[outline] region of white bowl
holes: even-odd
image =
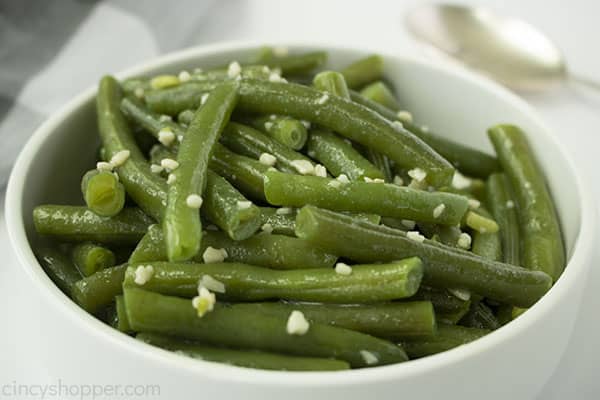
[[[47,365],[51,377],[82,383],[121,385],[121,391],[128,384],[160,385],[160,394],[166,398],[207,398],[214,393],[222,398],[265,399],[362,399],[372,397],[379,399],[426,399],[441,395],[447,398],[530,399],[538,392],[557,364],[564,350],[576,316],[587,271],[591,263],[595,216],[590,194],[570,161],[547,127],[525,102],[501,87],[469,73],[385,53],[386,75],[399,91],[402,104],[435,131],[461,142],[490,151],[485,132],[489,126],[502,122],[516,123],[526,131],[551,188],[562,224],[569,260],[564,273],[549,293],[518,319],[477,341],[437,355],[401,364],[353,371],[308,373],[274,372],[241,368],[185,358],[141,343],[105,325],[79,308],[54,285],[37,262],[30,244],[36,241],[31,217],[33,206],[44,203],[66,203],[79,201],[79,179],[83,172],[92,166],[98,142],[94,106],[95,88],[88,89],[39,127],[19,156],[9,181],[6,204],[6,218],[11,241],[23,268],[31,278],[32,288],[43,296],[36,317],[44,331],[36,345],[40,363]],[[235,43],[200,47],[163,56],[120,74],[118,78],[217,65],[236,59],[246,59],[259,44]],[[295,51],[323,49],[330,51],[330,66],[336,67],[367,54],[365,50],[315,45],[290,46]]]

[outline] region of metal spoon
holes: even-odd
[[[434,47],[453,59],[475,69],[516,90],[533,91],[545,89],[568,80],[600,90],[600,82],[572,75],[567,69],[564,57],[555,44],[530,24],[518,19],[496,15],[486,9],[447,4],[432,4],[419,7],[407,13],[405,22],[410,32],[418,39]]]

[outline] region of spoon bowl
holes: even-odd
[[[431,4],[414,9],[406,15],[406,24],[410,32],[419,40],[434,47],[454,59],[516,90],[525,91],[534,91],[543,90],[565,81],[568,77],[566,65],[562,53],[547,37],[530,24],[518,19],[500,16],[482,8],[445,4]]]

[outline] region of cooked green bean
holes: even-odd
[[[90,313],[95,313],[107,306],[114,300],[116,296],[122,293],[122,284],[127,267],[127,263],[117,266],[101,270],[76,282],[72,290],[72,296],[74,301],[85,310]]]
[[[391,169],[391,165],[389,159],[384,155],[369,148],[365,149],[365,154],[368,160],[380,171],[384,178],[385,182],[391,183],[393,179],[393,175]]]
[[[384,261],[402,258],[410,255],[420,257],[424,263],[424,283],[438,287],[463,288],[478,294],[504,303],[527,307],[534,303],[549,290],[552,282],[548,275],[540,271],[534,271],[484,259],[469,252],[451,248],[413,235],[414,239],[409,238],[405,232],[370,223],[312,206],[306,206],[298,212],[296,223],[296,235],[340,256],[344,256],[359,262],[366,260],[370,262],[377,260]]]
[[[460,222],[468,207],[468,200],[464,197],[446,193],[422,191],[390,184],[361,182],[357,181],[345,183],[335,180],[312,176],[304,176],[287,174],[275,171],[269,171],[265,174],[264,187],[266,198],[271,204],[298,207],[310,204],[334,210],[345,211],[363,212],[414,220],[434,222],[442,224],[454,225]]]
[[[518,127],[511,125],[498,125],[489,129],[488,134],[497,153],[500,163],[508,178],[514,191],[522,233],[521,240],[522,255],[521,259],[522,265],[530,269],[543,271],[550,275],[554,280],[558,279],[565,265],[565,251],[556,211],[542,173],[522,131]]]
[[[485,178],[494,172],[499,171],[500,167],[496,158],[480,151],[437,135],[429,131],[429,129],[411,122],[403,120],[402,123],[406,129],[429,145],[434,150],[450,162],[458,169],[469,176]],[[351,100],[376,112],[385,118],[391,121],[399,120],[399,118],[396,112],[373,101],[364,97],[358,93],[351,91]]]
[[[179,137],[183,137],[185,133],[181,126],[169,119],[162,118],[161,114],[155,113],[149,110],[143,105],[129,98],[122,98],[120,106],[121,110],[126,117],[140,126],[150,133],[158,140],[167,145],[173,143],[177,143]]]
[[[350,180],[362,180],[366,177],[373,179],[383,179],[384,175],[377,167],[372,164],[348,143],[338,136],[332,133],[321,130],[312,130],[309,137],[308,144],[308,154],[315,159],[322,163],[330,173],[337,177],[344,173]]]
[[[299,150],[303,148],[307,139],[307,130],[304,124],[299,120],[285,116],[274,115],[258,117],[247,120],[255,128],[261,131],[273,139],[293,150]]]
[[[110,160],[114,159],[113,165],[128,195],[135,201],[137,205],[149,215],[158,220],[162,218],[167,200],[165,183],[156,175],[151,173],[150,168],[134,139],[127,122],[120,109],[122,94],[119,84],[112,76],[105,76],[100,82],[96,102],[99,131],[103,146],[106,151],[106,157]]]
[[[437,187],[449,185],[454,173],[454,167],[422,141],[397,123],[393,123],[366,107],[338,96],[330,96],[315,89],[297,84],[277,82],[268,82],[248,79],[241,81],[239,108],[244,111],[267,114],[281,114],[316,123],[363,145],[371,148],[387,156],[396,163],[407,168],[419,168],[426,172],[426,181]],[[157,112],[173,114],[198,105],[202,94],[211,91],[217,83],[213,82],[189,83],[175,88],[154,91],[146,94],[146,102],[150,108]]]
[[[167,204],[163,224],[168,259],[172,261],[180,261],[187,260],[196,255],[199,249],[202,230],[199,214],[199,210],[203,201],[202,196],[205,190],[209,163],[213,149],[233,110],[237,102],[237,94],[238,84],[225,83],[215,88],[208,97],[204,105],[200,107],[190,125],[180,145],[177,155],[177,165],[174,165],[171,175],[175,179],[169,186]],[[239,202],[236,207],[243,208]]]
[[[498,261],[502,260],[502,246],[501,242],[500,231],[498,230],[495,232],[488,231],[484,232],[477,231],[473,232],[473,237],[472,252],[480,256],[494,261]],[[491,215],[486,210],[479,206],[477,212],[485,218],[491,218]]]
[[[445,289],[438,289],[423,285],[422,284],[415,295],[407,300],[410,301],[430,301],[434,308],[437,321],[455,325],[470,309],[471,301],[458,298]]]
[[[358,60],[342,69],[341,72],[344,77],[349,88],[355,89],[363,86],[381,78],[383,74],[383,66],[384,62],[382,57],[380,55],[374,54]]]
[[[387,108],[394,110],[400,109],[400,106],[392,91],[384,82],[380,81],[376,81],[363,88],[359,93],[366,98],[376,102]]]
[[[125,302],[128,316],[131,327],[137,331],[171,335],[214,345],[227,346],[243,349],[252,349],[315,357],[330,357],[348,361],[352,367],[361,367],[401,362],[408,360],[402,348],[380,339],[357,332],[321,324],[312,324],[304,335],[289,335],[286,330],[287,318],[280,318],[257,313],[252,313],[233,307],[220,307],[200,318],[189,300],[162,295],[137,289],[127,289],[125,293]],[[365,351],[374,357],[364,357]]]
[[[206,231],[203,236],[200,252],[194,259],[198,262],[203,262],[203,254],[209,246],[216,249],[224,249],[227,253],[227,261],[243,263],[275,269],[294,269],[331,268],[337,259],[335,255],[324,252],[303,240],[282,235],[264,234],[256,235],[244,240],[236,241],[231,239],[221,232]],[[140,263],[148,261],[167,261],[163,236],[158,227],[151,226],[132,254],[129,260],[130,263]]]
[[[131,332],[132,330],[129,323],[127,316],[125,304],[124,299],[122,295],[115,296],[116,310],[117,315],[116,320],[116,329],[122,332]]]
[[[442,324],[438,324],[438,329],[436,334],[426,338],[417,338],[410,340],[406,340],[402,341],[402,345],[411,358],[418,358],[439,353],[471,342],[489,333],[489,330]]]
[[[148,227],[154,222],[138,208],[125,208],[118,214],[112,217],[101,217],[85,207],[79,206],[53,205],[42,205],[35,208],[33,212],[33,220],[36,231],[40,234],[54,237],[61,241],[78,242],[88,241],[111,244],[135,244],[145,234]]]
[[[307,157],[301,153],[295,151],[257,130],[242,124],[231,122],[225,129],[221,138],[221,143],[236,153],[252,158],[259,159],[265,153],[274,157],[276,161],[274,165],[277,169],[287,172],[297,173],[297,169],[294,166],[294,161],[301,160],[308,162],[314,167],[314,163]]]
[[[47,273],[50,278],[66,295],[70,296],[74,285],[78,281],[82,278],[80,273],[67,255],[63,254],[60,250],[47,246],[36,249],[36,256],[45,272]]]
[[[154,270],[153,277],[143,284],[143,289],[184,297],[192,297],[196,295],[199,280],[207,274],[225,284],[225,293],[221,294],[226,299],[242,301],[252,301],[272,299],[282,299],[299,301],[339,303],[353,303],[378,302],[409,297],[417,291],[422,275],[422,266],[419,258],[409,258],[386,264],[373,264],[353,265],[351,275],[343,275],[330,268],[304,269],[280,271],[238,263],[213,263],[203,264],[155,262],[150,263]],[[135,287],[136,268],[141,264],[130,264],[125,277],[124,286]]]
[[[308,73],[324,64],[327,60],[327,53],[323,51],[317,51],[298,54],[293,54],[277,55],[274,49],[267,47],[262,48],[256,64],[263,64],[268,66],[271,68],[277,68],[281,70],[282,74],[287,75],[300,75]]]
[[[300,310],[309,322],[313,323],[326,324],[365,333],[390,340],[401,340],[405,338],[428,336],[434,334],[436,330],[436,322],[432,305],[429,301],[416,302],[399,302],[368,305],[347,305],[303,303],[285,303],[279,302],[236,304],[235,308],[247,309],[249,313],[257,312],[280,317],[287,317],[294,310]]]
[[[420,231],[427,237],[431,239],[434,237],[436,237],[440,243],[444,244],[451,247],[456,247],[460,238],[462,232],[459,227],[455,226],[440,225],[428,223],[419,222],[418,225]],[[396,228],[395,226],[391,226],[392,228]],[[401,230],[407,230],[405,226],[405,228]]]
[[[195,114],[194,110],[189,109],[180,112],[177,117],[177,122],[178,120],[179,124],[186,125],[186,126],[190,124],[193,119]]]
[[[210,164],[212,170],[225,178],[234,186],[245,194],[257,200],[265,200],[264,191],[264,175],[270,167],[267,166],[254,159],[236,154],[232,152],[220,144],[216,144]]]
[[[139,333],[136,338],[146,343],[193,358],[200,359],[206,361],[219,362],[242,367],[272,370],[297,371],[324,371],[345,370],[351,368],[347,362],[328,358],[320,358],[293,356],[254,350],[237,350],[220,347],[211,347],[198,343],[180,340],[167,336],[149,333]]]
[[[512,191],[507,180],[505,175],[501,173],[490,174],[487,185],[487,204],[499,226],[499,233],[502,244],[502,253],[504,262],[515,265],[520,265],[520,239],[519,224],[515,202],[512,197]]]
[[[72,261],[83,276],[89,276],[98,271],[115,265],[115,254],[110,249],[90,242],[85,242],[80,244],[75,245],[71,251]]]
[[[261,210],[263,226],[273,233],[278,234],[295,237],[295,225],[296,211],[292,209],[292,212],[283,214],[284,213],[278,213],[279,208],[265,207],[261,207]]]
[[[464,326],[474,328],[493,330],[497,329],[501,326],[491,309],[485,304],[480,301],[471,304],[471,306],[469,310],[459,323]]]
[[[254,234],[262,224],[261,211],[256,205],[252,204],[226,180],[210,170],[207,171],[207,183],[204,195],[204,201],[202,205],[201,212],[207,218],[228,234],[231,239],[238,240],[242,240],[247,238]],[[245,207],[239,207],[242,203]]]
[[[313,79],[313,86],[319,90],[326,92],[348,99],[350,98],[349,90],[344,77],[340,72],[334,71],[324,71],[317,74]]]
[[[472,211],[468,211],[465,215],[464,221],[467,226],[476,231],[482,233],[494,233],[498,232],[499,228],[498,224],[492,219],[490,215],[486,213],[486,216],[482,215],[478,209],[477,212]]]
[[[125,190],[123,186],[116,175],[107,171],[90,170],[83,176],[81,186],[83,197],[85,202],[89,209],[100,216],[109,217],[116,215],[123,209],[125,202]]]

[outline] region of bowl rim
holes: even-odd
[[[532,325],[540,316],[550,313],[555,305],[565,296],[569,295],[569,289],[574,283],[578,274],[585,274],[593,246],[596,218],[596,212],[585,174],[577,170],[558,140],[532,106],[512,92],[487,78],[461,68],[446,64],[439,64],[413,56],[395,55],[379,48],[346,46],[337,43],[273,41],[269,44],[285,46],[291,49],[307,49],[356,52],[366,54],[375,51],[385,57],[415,64],[463,81],[484,91],[491,92],[505,102],[509,103],[533,120],[541,129],[537,134],[544,135],[549,143],[556,148],[575,183],[580,212],[580,223],[571,256],[563,274],[550,291],[524,314],[509,324],[471,343],[431,356],[405,363],[389,365],[366,369],[330,372],[297,372],[271,371],[239,367],[182,357],[167,351],[148,345],[126,335],[103,323],[83,310],[61,292],[45,273],[37,261],[29,245],[23,221],[22,200],[26,174],[36,154],[47,137],[51,135],[65,117],[76,111],[97,94],[95,85],[84,91],[62,107],[37,128],[20,153],[12,170],[7,187],[5,210],[7,228],[10,241],[20,264],[45,298],[64,315],[91,335],[114,346],[120,351],[131,352],[142,359],[168,367],[182,374],[197,374],[217,381],[288,386],[298,385],[315,387],[371,383],[415,376],[434,369],[443,368],[489,350],[502,342],[515,336]],[[169,64],[219,53],[237,51],[241,52],[260,47],[264,42],[254,41],[230,41],[198,46],[170,53],[139,64],[116,74],[119,79],[143,74],[147,70],[163,67]]]

